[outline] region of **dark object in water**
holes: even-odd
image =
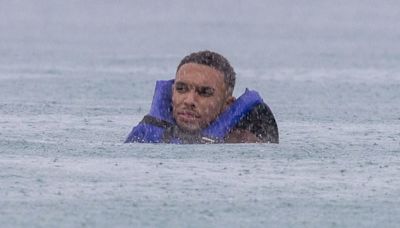
[[[279,143],[279,136],[277,124],[272,112],[268,106],[264,103],[258,105],[236,125],[237,130],[238,129],[250,130],[249,131],[257,136],[263,142],[275,143]]]

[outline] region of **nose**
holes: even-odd
[[[184,95],[186,95],[184,99],[184,103],[185,105],[193,108],[196,107],[196,92],[194,90],[190,90],[189,92]]]

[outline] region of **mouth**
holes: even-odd
[[[195,112],[189,111],[182,111],[177,113],[180,120],[184,122],[193,122],[200,118],[200,115]]]

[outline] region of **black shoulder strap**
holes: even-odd
[[[165,129],[173,126],[173,124],[164,120],[159,119],[154,117],[150,115],[146,115],[140,123],[150,124],[158,127],[165,128]]]

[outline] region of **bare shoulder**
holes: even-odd
[[[226,136],[225,141],[227,143],[262,143],[262,141],[254,134],[248,130],[244,129],[234,129]]]
[[[275,118],[267,104],[263,103],[253,108],[245,117],[241,119],[239,123],[235,127],[235,129],[239,129],[247,131],[255,136],[256,136],[257,142],[268,143],[279,143],[279,138],[278,127]],[[240,136],[245,138],[249,134],[238,132],[244,136]]]

